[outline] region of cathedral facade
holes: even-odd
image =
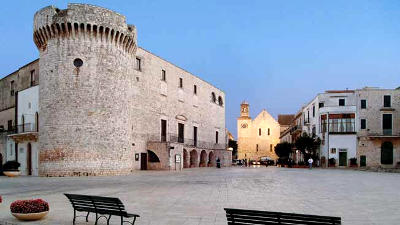
[[[266,110],[262,110],[256,117],[254,120],[250,117],[249,110],[249,104],[246,102],[242,102],[240,116],[237,121],[238,137],[238,159],[242,159],[259,161],[261,157],[268,157],[276,161],[277,157],[274,150],[275,146],[279,143],[280,129],[280,125]]]

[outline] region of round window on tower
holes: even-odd
[[[73,62],[74,66],[78,68],[82,66],[83,65],[83,61],[79,58],[76,58]]]

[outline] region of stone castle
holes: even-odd
[[[226,149],[224,92],[184,70],[139,47],[137,43],[137,32],[135,26],[127,24],[124,16],[110,10],[86,4],[69,4],[67,9],[62,10],[51,6],[42,9],[35,14],[33,38],[41,57],[1,80],[2,91],[0,121],[4,129],[1,150],[3,160],[15,159],[21,162],[23,173],[45,176],[95,175],[126,174],[138,169],[164,169],[179,170],[186,167],[213,166],[218,158],[225,167],[231,165],[231,153]],[[27,117],[32,114],[38,115],[30,121],[28,130]],[[37,106],[36,112],[30,112],[32,104]],[[31,95],[24,95],[29,89],[33,90]],[[29,109],[24,108],[24,101]],[[21,99],[23,95],[28,99]]]

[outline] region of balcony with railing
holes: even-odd
[[[38,128],[36,124],[34,123],[24,123],[26,124],[22,124],[14,126],[13,129],[8,131],[8,137],[12,138],[13,140],[17,142],[28,141],[37,141],[38,135]]]
[[[400,138],[400,133],[399,131],[395,132],[391,129],[383,129],[380,131],[372,131],[368,130],[364,131],[360,131],[358,134],[359,137],[378,138]]]
[[[191,139],[182,137],[175,134],[168,134],[167,136],[163,136],[155,134],[151,135],[150,134],[149,142],[163,142],[176,143],[180,143],[188,147],[206,149],[226,149],[226,145],[222,143],[208,142],[204,141],[200,141],[196,139]]]

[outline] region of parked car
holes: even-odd
[[[267,157],[261,157],[260,160],[261,165],[266,165],[266,166],[270,165],[274,165],[275,162],[274,161],[272,158],[265,156]]]
[[[235,166],[242,166],[243,165],[243,161],[238,159],[233,159],[232,161],[232,165]]]

